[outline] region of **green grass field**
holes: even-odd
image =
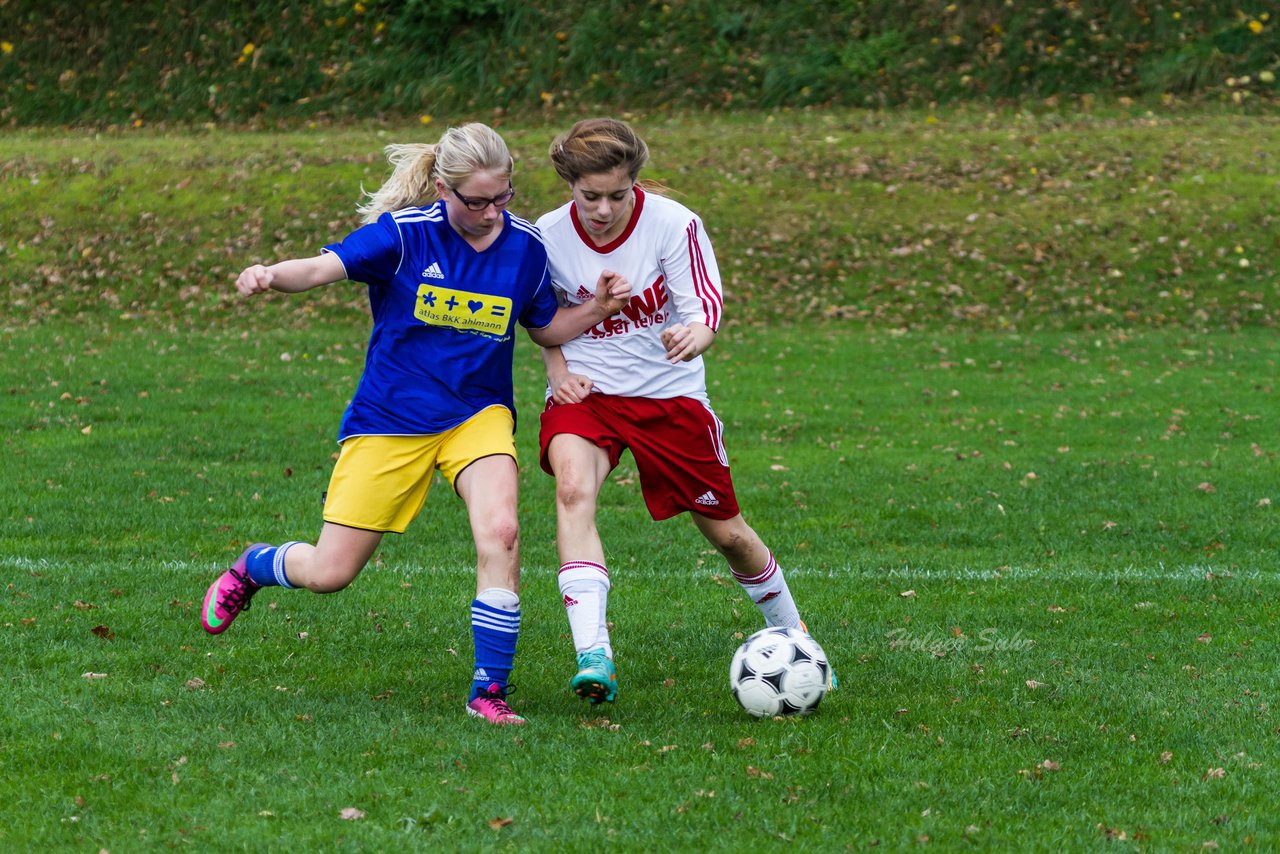
[[[1278,681],[1275,549],[1277,339],[1272,330],[1275,163],[1240,138],[1241,119],[1199,114],[1169,124],[1091,116],[1041,139],[1085,153],[1124,151],[1131,162],[1160,161],[1177,129],[1189,170],[1214,197],[1163,196],[1195,221],[1139,215],[1122,230],[1056,236],[1068,276],[1028,276],[1022,316],[980,270],[965,273],[988,310],[961,317],[938,289],[921,289],[908,318],[875,290],[891,278],[933,282],[929,248],[893,255],[905,243],[857,238],[864,264],[816,281],[831,296],[805,303],[814,281],[769,279],[758,233],[729,177],[686,201],[703,212],[727,273],[755,286],[730,293],[731,323],[709,357],[713,400],[724,421],[743,509],[783,563],[806,620],[838,670],[842,685],[806,720],[754,721],[737,709],[727,687],[727,661],[760,618],[686,520],[649,521],[627,457],[604,492],[600,521],[615,581],[611,601],[622,693],[618,704],[592,711],[567,691],[573,655],[556,589],[552,482],[533,465],[541,362],[527,340],[517,350],[525,614],[512,703],[531,723],[519,731],[490,729],[464,716],[474,572],[462,505],[438,482],[423,516],[340,595],[268,590],[225,636],[204,635],[197,611],[205,587],[246,542],[315,536],[340,413],[360,372],[367,329],[358,285],[317,296],[234,301],[232,271],[277,245],[297,253],[345,232],[356,186],[381,174],[373,135],[351,130],[309,134],[60,139],[25,133],[0,137],[7,161],[0,192],[9,315],[0,324],[0,411],[6,467],[0,498],[0,706],[0,847],[9,850],[601,850],[1234,850],[1274,846]],[[964,224],[964,244],[1019,260],[1009,234],[1122,216],[1106,202],[1130,197],[1131,176],[1101,173],[1076,192],[1007,206],[965,224],[969,202],[904,172],[900,208],[869,192],[838,208],[886,235],[925,236],[921,220]],[[1141,258],[1111,279],[1134,315],[1096,313],[1077,262],[1126,245],[1157,248],[1164,233],[1204,250],[1179,287],[1207,296],[1174,315]],[[923,118],[849,115],[834,120],[880,142],[895,167],[951,160],[986,125],[1016,151],[1026,138],[977,117],[912,137]],[[752,122],[730,117],[662,125],[666,182],[685,192],[718,167],[702,158],[736,145]],[[833,164],[794,113],[752,150],[792,150],[795,174]],[[774,197],[776,222],[845,225],[819,193]],[[535,165],[544,128],[510,130],[525,145],[529,214],[554,197],[554,182]],[[1008,149],[972,145],[972,174],[1003,170]],[[947,251],[932,260],[959,268],[979,260]],[[778,287],[781,309],[761,302]]]

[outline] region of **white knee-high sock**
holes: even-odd
[[[802,624],[796,605],[785,579],[784,573],[771,552],[766,566],[758,575],[752,576],[743,575],[731,567],[732,574],[763,615],[768,627],[783,626],[801,629]]]
[[[569,622],[576,652],[580,653],[602,647],[608,657],[613,658],[607,623],[607,598],[611,585],[608,570],[601,564],[590,561],[568,561],[560,567],[558,581]]]

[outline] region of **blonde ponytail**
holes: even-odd
[[[391,144],[384,147],[387,158],[394,168],[391,176],[374,192],[364,192],[368,200],[356,208],[364,223],[374,222],[381,214],[427,203],[436,196],[434,181],[435,175],[436,145],[415,143],[417,144]]]

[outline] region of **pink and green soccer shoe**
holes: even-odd
[[[204,600],[201,617],[202,625],[206,632],[217,635],[226,630],[240,613],[249,608],[251,598],[261,588],[250,580],[245,564],[249,553],[268,546],[264,543],[257,543],[244,550],[231,567],[218,578],[208,589]]]

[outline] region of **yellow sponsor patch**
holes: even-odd
[[[414,316],[425,324],[448,327],[500,336],[506,335],[509,327],[512,304],[511,298],[455,290],[425,283],[419,285]]]

